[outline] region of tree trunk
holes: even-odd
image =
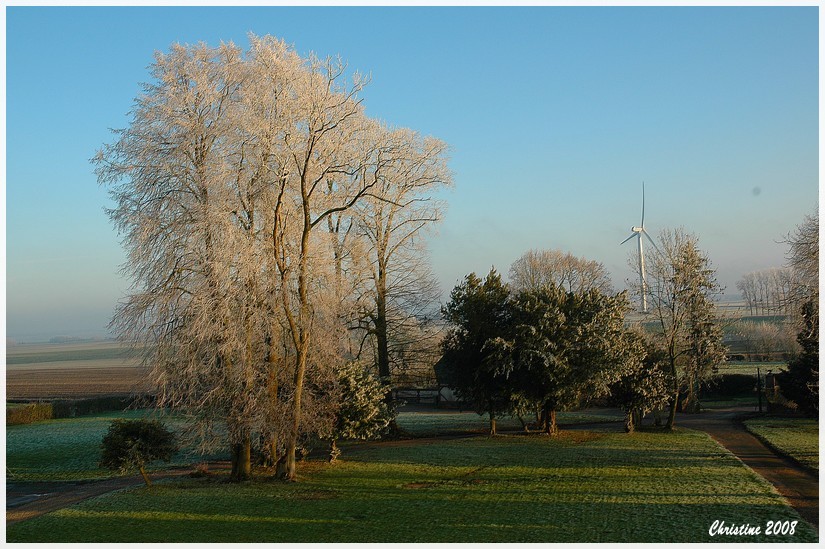
[[[556,410],[552,408],[549,412],[549,419],[547,429],[547,434],[551,436],[556,436],[560,433],[556,421]]]
[[[251,438],[248,433],[243,436],[241,443],[232,444],[231,463],[232,467],[230,477],[230,482],[239,482],[251,479]]]
[[[559,431],[556,421],[556,409],[545,406],[542,413],[542,429],[547,435],[554,436],[558,435]]]
[[[303,387],[303,382],[306,368],[307,352],[308,342],[304,342],[296,358],[296,366],[295,385],[293,401],[293,422],[291,431],[286,446],[284,468],[282,472],[279,476],[282,480],[291,481],[295,481],[297,477],[296,464],[296,456],[297,444],[300,431],[301,408]]]
[[[376,315],[374,319],[374,323],[377,347],[377,362],[379,378],[387,384],[387,391],[385,395],[385,401],[389,406],[392,402],[392,393],[390,385],[390,367],[389,354],[386,291],[386,284],[385,275],[379,265],[379,273],[376,283]]]
[[[671,404],[668,417],[665,428],[672,431],[674,428],[675,418],[678,405],[679,397],[679,390],[677,389],[674,393],[673,402],[672,400]]]
[[[376,308],[375,327],[377,344],[378,348],[377,359],[379,377],[385,380],[389,379],[390,373],[388,343],[387,313],[386,308],[386,297],[379,286],[376,296]]]
[[[149,477],[146,472],[143,465],[139,466],[139,470],[145,482],[147,487],[151,486],[151,482]]]
[[[496,420],[492,406],[491,406],[489,411],[490,423],[490,436],[494,436],[497,434],[496,427]]]
[[[271,333],[267,335],[265,339],[266,349],[266,355],[265,359],[268,365],[268,383],[269,397],[273,404],[276,405],[279,397],[278,368],[278,362],[276,353],[274,349],[274,337],[270,334],[274,333],[275,329],[271,327]],[[271,439],[267,441],[263,441],[267,450],[263,453],[268,454],[265,458],[265,465],[272,467],[276,465],[278,461],[278,440],[277,435],[273,435]]]
[[[537,404],[535,409],[536,423],[536,427],[538,432],[545,432],[547,425],[547,418],[544,409],[543,405]]]
[[[340,454],[340,450],[337,446],[337,438],[332,438],[330,442],[329,455],[328,459],[329,463],[335,462]]]
[[[624,429],[626,433],[633,433],[635,430],[635,421],[634,417],[635,413],[633,409],[631,409],[626,411]]]

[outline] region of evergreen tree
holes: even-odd
[[[556,412],[564,408],[586,404],[589,400],[608,394],[610,386],[642,356],[641,347],[633,336],[624,329],[623,320],[629,305],[626,295],[608,296],[595,289],[574,293],[566,292],[558,286],[547,284],[536,289],[521,291],[511,303],[510,328],[504,331],[505,336],[492,341],[490,347],[494,349],[493,357],[500,373],[506,375],[520,400],[533,401],[540,411],[540,422],[543,430],[552,435],[557,433]]]
[[[100,466],[125,473],[130,471],[139,470],[147,486],[152,484],[145,470],[145,466],[154,461],[160,460],[169,462],[178,449],[175,439],[175,435],[166,428],[159,420],[114,420],[110,426],[107,433],[102,440]]]
[[[436,368],[439,379],[454,390],[459,398],[470,405],[480,414],[487,412],[490,417],[490,433],[496,434],[496,416],[508,408],[509,394],[507,379],[491,359],[493,352],[492,341],[504,333],[508,325],[508,305],[509,289],[502,281],[500,276],[493,268],[483,281],[474,272],[466,276],[463,282],[452,290],[449,301],[442,311],[443,318],[453,325],[443,341],[443,356]]]
[[[797,339],[802,348],[801,353],[788,363],[788,370],[779,374],[777,378],[781,391],[786,398],[795,402],[803,413],[812,417],[818,417],[818,370],[819,366],[818,315],[818,308],[814,302],[808,301],[803,305],[802,312],[804,326]]]
[[[337,444],[338,439],[353,440],[368,440],[380,437],[393,419],[394,411],[385,399],[387,389],[385,384],[365,370],[360,364],[353,362],[341,364],[337,369],[339,400],[340,404],[337,413],[337,418],[330,441],[330,462],[335,461],[340,453]]]

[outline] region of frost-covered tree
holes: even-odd
[[[394,415],[392,407],[385,402],[384,397],[386,390],[385,384],[368,372],[362,365],[355,362],[346,362],[337,367],[337,391],[339,403],[335,422],[330,439],[330,461],[334,461],[340,453],[337,444],[338,439],[351,440],[366,440],[378,438],[388,426]]]
[[[790,361],[788,371],[780,375],[779,382],[783,392],[787,397],[795,401],[804,412],[813,416],[818,415],[818,406],[819,332],[818,328],[819,312],[819,304],[818,271],[819,267],[818,250],[818,212],[806,217],[800,225],[788,236],[786,241],[789,245],[788,260],[789,266],[797,274],[796,278],[799,282],[794,288],[792,299],[801,316],[799,332],[797,338],[802,350],[799,355]]]
[[[238,69],[241,51],[230,43],[216,48],[174,45],[168,54],[157,53],[151,69],[152,82],[144,85],[144,92],[136,99],[129,127],[116,132],[117,141],[101,150],[94,159],[98,181],[108,186],[115,205],[108,213],[121,234],[128,255],[124,271],[134,283],[129,294],[116,311],[112,325],[124,340],[138,342],[157,384],[158,406],[171,406],[188,414],[204,448],[215,442],[215,422],[225,423],[233,450],[233,462],[243,458],[243,447],[248,438],[248,411],[256,407],[257,392],[247,384],[252,376],[251,364],[243,359],[241,331],[245,292],[237,285],[245,270],[244,262],[235,260],[249,251],[240,245],[243,236],[232,212],[237,208],[236,194],[225,184],[231,173],[232,142],[227,138],[235,95],[242,79]]]
[[[795,283],[791,297],[792,302],[799,306],[808,301],[815,303],[818,309],[819,253],[819,235],[818,212],[806,216],[803,220],[785,240],[789,247],[787,254],[788,267],[793,271]]]
[[[115,203],[109,214],[123,238],[128,257],[124,270],[134,283],[131,291],[116,313],[112,324],[122,338],[139,343],[152,370],[160,406],[175,408],[190,419],[190,432],[205,449],[228,441],[232,455],[232,479],[249,478],[251,450],[256,444],[276,462],[282,479],[295,479],[295,451],[301,439],[330,432],[335,405],[326,397],[335,365],[350,358],[344,337],[346,308],[351,307],[341,274],[356,263],[343,264],[340,234],[331,229],[380,184],[385,173],[404,169],[402,151],[415,150],[419,143],[405,141],[404,132],[391,139],[381,123],[366,117],[358,95],[367,81],[355,73],[350,79],[340,59],[303,58],[280,39],[252,36],[246,53],[230,43],[218,47],[174,45],[168,54],[158,53],[151,68],[152,80],[135,102],[130,123],[94,159],[99,182],[107,186]],[[358,284],[364,273],[353,270],[348,282]]]
[[[656,323],[656,336],[667,357],[667,374],[672,384],[670,407],[667,428],[672,430],[681,392],[687,392],[685,406],[687,410],[698,405],[698,389],[700,381],[711,376],[715,367],[724,362],[726,351],[722,341],[722,329],[715,315],[714,301],[722,290],[715,278],[715,272],[708,258],[698,247],[698,239],[681,229],[662,231],[659,239],[660,247],[648,255],[646,290],[651,308],[650,315]],[[636,293],[644,290],[635,286]],[[635,261],[631,260],[630,265],[636,267]]]
[[[399,369],[405,369],[404,358],[412,358],[411,353],[422,354],[432,357],[437,341],[421,323],[431,312],[431,306],[437,299],[437,287],[426,263],[427,255],[423,240],[423,232],[442,218],[443,205],[434,195],[442,188],[451,184],[451,177],[446,164],[446,144],[433,138],[423,138],[409,130],[387,130],[386,139],[394,145],[395,161],[382,167],[376,185],[369,191],[369,199],[361,202],[355,210],[356,234],[365,239],[370,284],[365,289],[367,300],[359,322],[375,341],[375,359],[378,375],[389,384],[393,363]]]
[[[548,284],[559,286],[570,292],[582,292],[592,289],[597,289],[606,294],[612,293],[612,286],[609,275],[604,265],[598,262],[574,256],[570,253],[557,250],[529,250],[514,262],[510,268],[509,275],[511,284],[516,291],[537,289]]]
[[[643,345],[644,351],[636,355],[641,359],[628,363],[628,367],[618,381],[611,386],[610,401],[625,411],[625,431],[629,433],[634,432],[641,424],[642,419],[648,412],[665,407],[670,399],[670,384],[665,373],[664,369],[667,364],[665,352],[661,349],[657,348],[653,342],[642,334],[636,334],[636,341],[630,344]]]

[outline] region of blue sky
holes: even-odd
[[[100,336],[128,283],[117,272],[124,255],[103,208],[109,204],[105,190],[98,187],[88,159],[112,137],[107,129],[122,127],[156,50],[166,51],[172,43],[232,41],[246,47],[248,32],[274,35],[294,45],[300,54],[341,55],[352,68],[373,75],[363,98],[368,114],[449,142],[456,187],[443,195],[450,205],[443,225],[430,239],[433,267],[445,295],[468,272],[486,273],[493,265],[505,275],[512,261],[530,248],[556,248],[605,263],[619,289],[632,274],[626,262],[633,245],[618,246],[640,220],[641,182],[646,184],[646,226],[651,233],[679,226],[697,234],[730,295],[744,272],[782,265],[786,246],[777,242],[818,206],[818,8],[586,7],[486,8],[405,7],[117,8],[8,7],[6,15],[6,336],[21,341],[42,340],[54,335]]]

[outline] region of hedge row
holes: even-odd
[[[53,418],[53,408],[52,403],[33,403],[25,405],[19,406],[12,408],[7,408],[7,425],[11,425],[28,424]]]
[[[16,425],[27,424],[44,420],[68,418],[110,411],[122,411],[131,406],[136,401],[135,397],[120,397],[110,396],[76,400],[60,400],[43,403],[31,403],[7,409],[6,425]]]

